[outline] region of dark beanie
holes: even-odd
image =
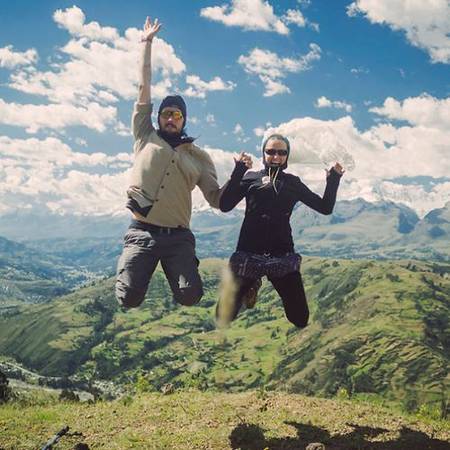
[[[159,108],[158,113],[158,123],[159,121],[159,116],[164,108],[169,107],[176,107],[182,112],[184,120],[183,125],[183,129],[186,124],[187,114],[187,109],[186,104],[183,98],[179,95],[176,95],[172,96],[166,96],[162,101]]]

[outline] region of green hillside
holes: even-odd
[[[397,415],[384,408],[359,402],[329,400],[306,397],[294,394],[249,392],[236,394],[214,393],[202,393],[192,390],[187,392],[176,392],[170,395],[147,394],[111,402],[100,402],[93,404],[48,403],[30,406],[16,403],[0,407],[0,446],[5,450],[34,450],[43,446],[48,439],[65,426],[70,426],[69,434],[64,436],[55,448],[59,450],[73,450],[75,445],[82,442],[88,445],[90,449],[122,450],[127,449],[146,449],[221,450],[230,449],[253,450],[294,450],[305,449],[310,443],[323,443],[327,450],[449,450],[450,428],[443,422],[433,422],[415,417]],[[324,447],[312,447],[319,450]]]
[[[424,403],[445,415],[448,407],[450,336],[449,314],[450,296],[450,265],[418,262],[389,262],[333,260],[307,257],[302,269],[312,312],[311,324],[304,330],[298,330],[286,321],[278,297],[268,283],[263,284],[255,309],[244,312],[228,331],[216,331],[213,313],[223,260],[204,260],[201,267],[206,293],[200,306],[189,308],[173,305],[166,281],[161,272],[155,274],[145,303],[141,308],[124,313],[119,311],[113,295],[113,279],[101,281],[44,305],[24,305],[16,315],[0,318],[0,353],[14,358],[28,367],[50,376],[81,375],[85,380],[103,378],[123,383],[139,383],[142,389],[159,391],[164,384],[171,383],[177,388],[215,389],[236,392],[263,386],[268,388],[312,395],[334,396],[339,392],[346,395],[382,398],[400,403],[408,410],[414,410]]]
[[[16,304],[24,302],[29,303],[41,303],[68,292],[76,286],[81,284],[93,276],[85,268],[64,262],[72,260],[68,258],[63,258],[57,255],[51,255],[43,249],[34,249],[21,243],[13,242],[0,236],[0,313],[8,309],[14,309]]]

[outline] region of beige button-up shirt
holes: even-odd
[[[130,179],[130,185],[127,191],[128,196],[132,198],[143,208],[152,206],[146,217],[141,217],[140,220],[156,225],[168,227],[189,227],[192,209],[192,191],[196,185],[200,188],[205,198],[212,207],[218,208],[220,196],[222,191],[218,184],[216,171],[213,163],[208,153],[191,143],[185,143],[178,146],[173,149],[166,141],[159,137],[151,122],[152,105],[135,103],[132,119],[132,129],[135,140],[134,149],[135,157]]]

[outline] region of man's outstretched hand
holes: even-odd
[[[162,25],[162,24],[158,22],[158,18],[157,20],[156,18],[152,24],[151,20],[149,16],[147,16],[146,21],[144,25],[143,32],[141,38],[141,42],[148,41],[152,41],[153,37],[158,33]]]

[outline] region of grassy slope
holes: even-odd
[[[60,403],[29,407],[11,404],[0,408],[0,444],[5,450],[38,448],[65,425],[69,426],[73,434],[63,437],[57,446],[59,450],[70,450],[77,442],[85,442],[91,449],[106,448],[110,450],[139,449],[239,449],[251,450],[304,449],[310,442],[323,442],[328,450],[348,450],[357,449],[388,450],[403,449],[440,450],[449,449],[450,429],[444,422],[425,422],[412,417],[397,416],[383,408],[362,403],[320,399],[277,393],[261,394],[250,392],[237,394],[207,393],[188,391],[169,395],[147,394],[132,399],[93,404],[74,404]]]
[[[142,370],[148,389],[157,389],[169,382],[181,387],[213,388],[240,391],[262,385],[315,395],[334,395],[342,387],[350,393],[376,393],[401,402],[410,410],[422,403],[433,401],[438,407],[448,391],[449,315],[450,291],[449,266],[423,263],[354,261],[307,258],[302,270],[312,311],[311,325],[299,332],[285,320],[279,300],[268,283],[263,285],[256,308],[242,314],[227,332],[214,330],[213,312],[223,260],[203,260],[201,268],[206,290],[201,306],[183,309],[172,304],[168,287],[161,273],[155,274],[145,306],[125,314],[118,312],[114,298],[112,280],[104,281],[61,298],[50,304],[24,308],[20,315],[0,320],[0,353],[13,356],[26,365],[49,375],[67,375],[77,371],[88,377],[107,377],[124,382],[135,380],[136,370]]]
[[[292,337],[285,352],[289,356],[277,367],[278,373],[273,376],[276,385],[283,384],[282,378],[287,379],[289,388],[294,391],[328,395],[336,392],[339,387],[344,387],[350,392],[364,392],[385,393],[392,398],[402,399],[406,407],[413,408],[426,399],[438,400],[449,388],[448,361],[450,330],[449,322],[450,294],[450,283],[448,278],[432,272],[433,266],[421,263],[360,263],[350,262],[339,278],[325,279],[318,274],[309,295],[318,298],[313,324],[303,333]],[[435,272],[439,271],[439,266],[434,266]],[[316,273],[312,267],[311,274]]]

